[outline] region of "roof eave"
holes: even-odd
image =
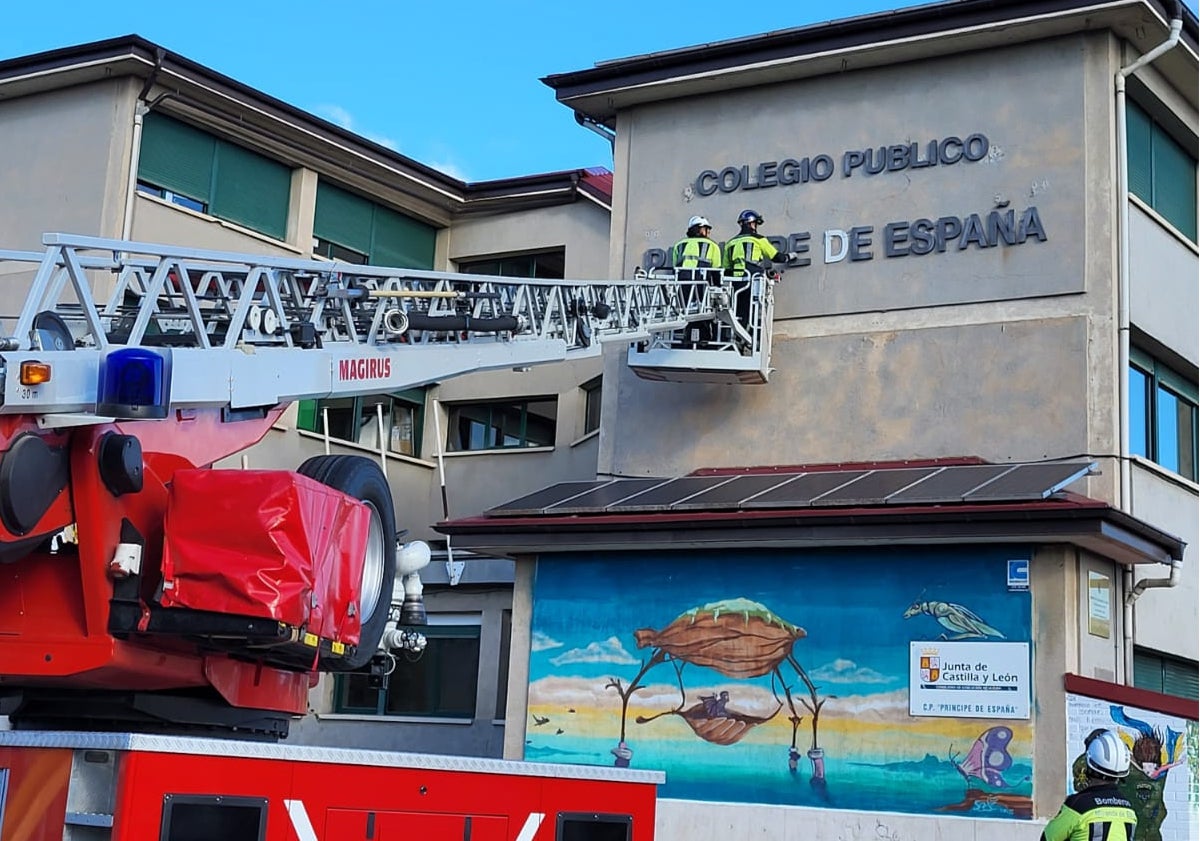
[[[556,91],[556,98],[575,111],[611,128],[619,111],[644,103],[883,66],[1054,37],[1084,31],[1110,30],[1145,52],[1166,38],[1170,4],[1154,0],[1124,0],[1088,3],[1077,0],[1027,0],[1003,4],[982,0],[963,0],[922,6],[602,63],[590,69],[544,77],[542,81]],[[1195,106],[1197,99],[1197,28],[1195,16],[1185,9],[1182,48],[1160,57],[1155,64]]]
[[[1073,508],[1057,512],[1018,507],[1006,512],[986,512],[941,507],[922,513],[833,513],[815,517],[806,512],[780,512],[760,518],[670,517],[610,517],[470,518],[436,524],[437,531],[452,536],[456,547],[511,557],[552,552],[774,548],[823,548],[835,546],[974,544],[1071,544],[1107,557],[1122,565],[1169,564],[1183,558],[1184,542],[1105,507]]]
[[[456,211],[455,216],[484,215],[568,204],[583,198],[598,204],[606,210],[611,210],[611,201],[586,181],[587,170],[569,170],[466,184],[464,202]]]

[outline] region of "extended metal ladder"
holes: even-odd
[[[0,340],[4,363],[1,414],[87,414],[95,409],[99,360],[116,347],[152,347],[171,355],[174,374],[171,403],[178,406],[263,407],[299,398],[373,393],[420,385],[471,371],[519,367],[598,353],[600,342],[611,339],[659,345],[695,322],[714,322],[728,306],[702,280],[658,274],[620,281],[526,279],[413,270],[220,252],[54,233],[44,236],[45,252],[0,251],[0,283],[29,282],[23,307]],[[23,386],[13,374],[28,359],[49,363],[54,371],[48,382]],[[97,303],[93,288],[110,290],[105,303]]]

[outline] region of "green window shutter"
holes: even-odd
[[[1162,660],[1158,657],[1138,652],[1134,653],[1134,687],[1157,692],[1163,692]]]
[[[375,265],[422,269],[432,269],[434,261],[436,231],[432,227],[376,204],[375,209],[372,247],[369,252],[371,263]]]
[[[1130,102],[1126,106],[1127,122],[1127,154],[1129,191],[1153,206],[1153,177],[1151,137],[1152,133],[1152,124],[1147,114],[1137,106]]]
[[[316,199],[314,227],[314,235],[321,239],[328,240],[363,254],[370,254],[372,216],[373,204],[367,200],[325,182],[319,180]]]
[[[215,138],[186,124],[155,112],[149,112],[144,121],[138,172],[139,179],[208,204],[211,199]]]
[[[1162,679],[1164,693],[1184,698],[1197,699],[1200,695],[1200,682],[1195,664],[1186,664],[1168,660],[1164,664]]]
[[[231,143],[218,142],[215,157],[215,174],[211,213],[278,239],[283,239],[286,233],[291,177],[291,171],[287,166]]]
[[[1195,241],[1197,234],[1196,161],[1188,155],[1182,147],[1156,126],[1152,136],[1152,154],[1154,165],[1154,208],[1182,233]]]

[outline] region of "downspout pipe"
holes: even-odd
[[[1182,28],[1182,4],[1176,1],[1167,39],[1132,63],[1119,69],[1114,78],[1117,142],[1116,165],[1118,176],[1118,281],[1117,285],[1118,349],[1118,418],[1120,443],[1119,472],[1120,477],[1119,506],[1124,513],[1132,513],[1132,479],[1129,408],[1130,316],[1129,195],[1126,79],[1139,69],[1175,47],[1179,41]],[[1134,584],[1133,568],[1126,568],[1123,577],[1125,596],[1123,603],[1123,662],[1124,684],[1133,684],[1133,633],[1134,603],[1146,589],[1175,587],[1178,583],[1183,561],[1173,560],[1168,578],[1151,579],[1145,578]]]
[[[162,66],[165,58],[165,50],[158,47],[155,58],[155,64],[148,75],[135,103],[130,159],[126,190],[124,215],[122,223],[121,240],[127,240],[131,238],[137,186],[137,178],[140,161],[141,141],[145,114],[151,110],[152,104],[147,102],[147,97]]]
[[[577,111],[574,114],[576,122],[585,128],[599,135],[608,141],[610,147],[610,151],[615,155],[615,141],[616,137],[615,133],[592,118]]]
[[[1130,440],[1128,410],[1129,405],[1130,309],[1129,206],[1128,143],[1126,109],[1126,78],[1176,46],[1180,38],[1182,26],[1182,14],[1180,4],[1176,2],[1175,16],[1171,22],[1168,38],[1132,63],[1118,70],[1115,77],[1117,137],[1116,165],[1118,174],[1118,292],[1119,372],[1120,480],[1120,509],[1129,514],[1131,507],[1131,485]]]

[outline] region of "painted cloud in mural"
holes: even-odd
[[[618,638],[614,636],[600,642],[589,642],[584,648],[574,648],[552,658],[550,662],[557,666],[580,663],[606,663],[624,665],[633,665],[640,662],[626,651]]]

